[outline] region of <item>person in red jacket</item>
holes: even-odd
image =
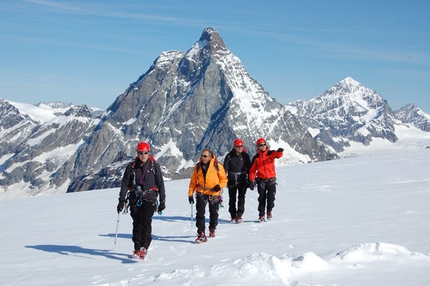
[[[259,196],[258,200],[259,222],[265,221],[265,212],[267,209],[267,218],[268,220],[272,219],[272,212],[274,205],[276,190],[276,179],[275,160],[282,157],[284,149],[280,148],[276,150],[269,150],[269,149],[264,138],[260,138],[256,141],[257,149],[257,153],[252,160],[252,164],[249,175],[250,185],[250,189],[253,190],[256,182],[258,189]]]

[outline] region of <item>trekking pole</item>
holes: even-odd
[[[118,234],[119,218],[121,213],[124,214],[128,213],[128,208],[129,204],[128,200],[127,200],[122,211],[118,213],[116,228],[115,238],[114,241],[114,245],[116,245],[117,236]]]
[[[190,204],[191,208],[191,226],[193,226],[193,204],[194,203]]]
[[[116,230],[114,242],[114,245],[116,245],[117,236],[118,232],[118,228],[119,222],[120,213],[118,213],[117,222],[116,226]]]

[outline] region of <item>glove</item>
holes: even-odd
[[[283,152],[285,150],[282,148],[278,148],[277,152]]]
[[[193,196],[189,196],[188,199],[190,204],[194,204],[195,202],[194,201],[194,197]]]
[[[216,186],[212,188],[212,190],[213,192],[217,192],[221,190],[220,186],[217,184]]]
[[[158,212],[162,212],[165,208],[165,202],[164,201],[160,201],[158,208]]]
[[[122,212],[123,211],[125,206],[125,202],[120,201],[117,206],[117,212],[118,214]]]
[[[252,180],[250,180],[249,183],[249,187],[251,191],[255,189],[254,188],[255,182]]]

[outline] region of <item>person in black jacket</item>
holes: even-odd
[[[132,258],[137,259],[144,259],[152,240],[152,219],[153,215],[156,210],[160,212],[165,209],[165,201],[166,197],[165,192],[164,181],[162,175],[160,166],[150,154],[150,145],[146,142],[140,142],[137,146],[137,156],[134,161],[127,166],[124,173],[119,194],[119,202],[117,208],[118,213],[126,210],[128,201],[130,208],[130,212],[133,222],[133,232],[132,239],[134,243],[134,250]],[[159,197],[159,203],[157,209],[157,197]]]
[[[247,153],[242,140],[237,138],[233,143],[234,143],[232,151],[227,154],[223,162],[228,179],[229,205],[229,210],[231,217],[231,223],[240,223],[243,221],[242,217],[245,210],[245,200],[246,190],[248,186],[248,175],[251,165],[250,157]],[[236,196],[237,198],[237,209],[236,206]]]

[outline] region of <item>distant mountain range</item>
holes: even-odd
[[[115,187],[119,186],[125,165],[134,158],[136,145],[141,141],[149,141],[152,153],[162,167],[166,179],[187,178],[202,149],[209,148],[221,159],[232,147],[234,138],[241,138],[252,155],[255,151],[253,142],[260,137],[265,137],[272,148],[284,147],[285,154],[279,164],[296,164],[338,159],[354,144],[369,146],[376,140],[382,140],[393,144],[398,141],[398,131],[399,127],[413,129],[426,138],[430,128],[430,116],[411,103],[397,111],[392,111],[388,103],[377,93],[348,76],[316,98],[306,101],[297,100],[286,105],[280,104],[268,94],[260,84],[250,76],[238,58],[227,48],[218,32],[211,27],[204,30],[199,40],[187,52],[171,51],[161,53],[148,70],[127,88],[112,104],[107,110],[91,109],[84,105],[79,106],[63,103],[43,103],[32,105],[0,99],[0,197],[7,197],[10,192],[24,196],[42,193],[74,192]],[[423,140],[422,147],[429,145],[430,141]]]

